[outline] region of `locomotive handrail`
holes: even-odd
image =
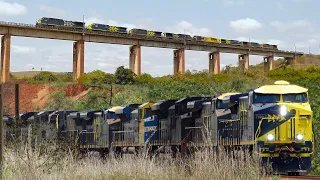
[[[185,127],[185,129],[202,129],[204,127],[202,126],[196,126],[192,127]]]
[[[113,131],[113,133],[121,133],[130,132],[134,132],[134,130],[130,131]]]

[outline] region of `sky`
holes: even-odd
[[[82,21],[84,16],[86,24],[93,22],[124,26],[129,28],[142,28],[151,30],[164,31],[194,35],[251,41],[265,43],[277,44],[279,49],[283,50],[300,51],[305,53],[320,54],[320,33],[319,12],[320,0],[270,0],[266,1],[258,0],[167,0],[155,1],[139,0],[131,1],[97,0],[93,1],[59,0],[0,0],[0,21],[5,21],[29,24],[34,24],[40,17],[54,17],[69,20]],[[54,40],[18,37],[11,37],[11,65],[10,69],[12,72],[19,71],[41,70],[60,72],[72,72],[72,41]],[[112,74],[118,66],[129,67],[129,46],[92,43],[85,43],[85,73],[98,69]],[[148,73],[154,76],[173,74],[173,49],[142,47],[142,68],[142,73]],[[185,51],[186,69],[200,71],[208,68],[208,52]],[[221,54],[221,67],[228,65],[238,65],[238,54]],[[250,66],[263,62],[263,57],[251,55],[250,60]]]

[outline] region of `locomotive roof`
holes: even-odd
[[[188,97],[182,98],[176,101],[176,104],[186,103],[190,101],[200,100],[201,99],[205,97],[195,96],[190,96]]]
[[[136,109],[132,111],[131,114],[133,115],[134,114],[138,114],[138,109]]]
[[[74,112],[70,113],[68,117],[73,118],[77,118],[78,116],[79,113],[80,118],[91,118],[96,114],[94,113],[101,112],[103,111],[101,110],[86,110],[84,111],[78,112]]]
[[[140,104],[130,104],[126,106],[124,106],[117,108],[115,112],[117,113],[115,114],[123,114],[124,113],[124,109],[129,108],[133,110],[133,109],[137,109],[138,108]]]
[[[188,102],[187,107],[187,109],[198,109],[202,108],[203,104],[206,102],[211,102],[211,99],[202,99],[200,100],[199,100]]]
[[[172,105],[174,105],[177,100],[175,100],[171,99],[173,100],[161,100],[161,101],[154,104],[153,104],[151,109],[153,110],[151,111],[155,111],[166,108],[167,109]]]
[[[223,100],[224,97],[233,95],[237,94],[241,94],[238,92],[227,92],[229,93],[224,93],[219,96],[218,97],[219,100]]]
[[[242,94],[238,93],[240,94],[228,95],[230,96],[225,96],[222,101],[224,102],[222,103],[228,103],[226,104],[231,103],[238,103],[240,98],[246,96],[248,96],[248,93],[240,93]]]
[[[42,111],[36,114],[39,116],[40,115],[47,115],[52,113],[53,112],[55,111]]]
[[[289,84],[289,82],[280,80],[282,81],[277,81],[272,85],[265,85],[258,88],[253,91],[257,93],[268,94],[290,94],[299,93],[303,93],[308,91],[308,89],[302,87],[297,85],[293,85]]]
[[[106,111],[115,112],[117,112],[115,111],[119,108],[121,108],[121,106],[116,106],[112,107],[106,110]]]
[[[147,102],[142,104],[137,108],[140,109],[141,109],[150,104],[151,103]]]
[[[33,119],[34,117],[38,112],[26,112],[24,113],[19,114],[20,118],[23,119],[28,119],[32,117]]]

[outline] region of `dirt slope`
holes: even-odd
[[[20,87],[19,92],[20,99],[19,102],[19,106],[20,112],[34,111],[37,106],[42,109],[45,105],[50,96],[50,94],[59,90],[59,88],[53,88],[48,84],[28,84],[24,82],[18,82]],[[4,94],[3,98],[4,102],[4,114],[14,114],[15,90],[15,82],[5,83],[3,90],[4,90]],[[64,90],[67,96],[71,97],[72,99],[77,100],[86,97],[88,92],[89,88],[83,85],[68,85]]]

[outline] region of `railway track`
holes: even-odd
[[[282,180],[297,180],[295,179],[304,180],[320,180],[320,176],[289,176],[281,175],[280,178]]]

